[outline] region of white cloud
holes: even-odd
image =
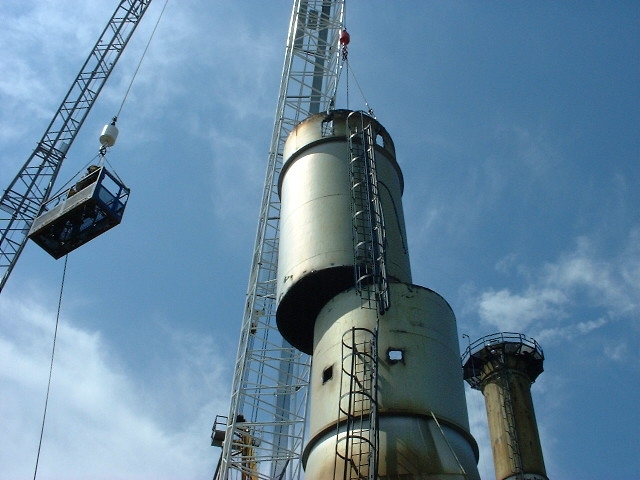
[[[492,288],[478,294],[475,301],[477,312],[483,322],[503,331],[526,331],[534,329],[539,339],[568,339],[587,334],[614,320],[631,317],[639,310],[640,286],[640,250],[638,246],[638,229],[633,229],[621,254],[607,255],[598,251],[592,241],[585,237],[578,238],[575,250],[560,256],[555,262],[546,264],[536,272],[521,266],[513,269],[513,256],[507,256],[509,268],[505,269],[505,261],[498,262],[496,269],[503,273],[514,270],[527,278],[528,285],[520,292],[507,288],[497,290]],[[596,308],[602,314],[596,318],[573,321],[575,311],[582,307]]]
[[[630,234],[626,245],[620,254],[609,255],[598,252],[592,241],[585,237],[579,237],[575,251],[561,257],[556,263],[546,265],[542,279],[544,283],[566,290],[585,293],[589,306],[604,306],[613,317],[639,310],[638,300],[640,292],[640,252],[638,246],[638,230],[634,229]]]
[[[200,478],[211,475],[215,453],[208,443],[208,427],[215,413],[226,410],[227,391],[216,391],[215,386],[220,383],[221,370],[211,367],[223,361],[215,359],[213,342],[185,332],[170,332],[169,348],[180,352],[175,363],[169,359],[157,370],[162,382],[152,372],[144,378],[134,378],[122,366],[125,360],[115,358],[101,333],[86,331],[63,319],[59,326],[51,389],[38,472],[44,478],[140,479],[145,478]],[[24,478],[33,472],[43,412],[55,318],[55,314],[34,302],[0,297],[0,315],[3,325],[0,332],[0,411],[4,426],[0,435],[0,478]]]
[[[633,356],[630,355],[629,346],[626,341],[621,342],[613,344],[608,344],[604,346],[604,351],[606,356],[610,359],[616,362],[621,363],[627,362]]]
[[[600,249],[595,236],[577,238],[574,248],[559,255],[556,259],[536,268],[517,261],[517,256],[509,255],[496,264],[496,271],[509,279],[511,286],[507,288],[489,288],[479,292],[467,288],[466,294],[472,298],[473,311],[483,322],[499,330],[522,332],[535,338],[554,356],[554,365],[548,374],[539,378],[532,391],[537,410],[543,413],[539,417],[539,431],[548,472],[556,472],[557,477],[570,478],[570,474],[563,474],[566,460],[553,453],[567,441],[558,425],[566,424],[566,405],[585,393],[576,393],[572,367],[584,367],[582,352],[588,351],[589,363],[608,361],[613,366],[623,367],[625,371],[637,369],[640,364],[637,351],[630,336],[637,335],[640,291],[640,237],[638,228],[632,228],[626,238],[620,239],[618,248]],[[470,397],[468,402],[473,433],[482,445],[490,445],[480,412],[472,407],[472,401]],[[559,360],[566,352],[571,358],[572,365],[564,374]],[[465,314],[472,314],[471,309],[467,308]],[[492,477],[485,471],[481,471],[488,478]],[[513,278],[520,280],[521,288]]]
[[[531,325],[534,321],[543,319],[547,317],[559,315],[561,306],[567,302],[567,297],[560,291],[556,289],[538,288],[530,288],[522,294],[513,293],[508,289],[503,289],[498,291],[490,290],[481,294],[478,304],[478,313],[484,322],[495,327],[500,331],[513,331],[517,332]]]
[[[486,479],[494,478],[495,475],[491,448],[484,448],[491,444],[488,427],[488,423],[484,398],[481,392],[476,390],[471,389],[468,385],[465,385],[465,391],[468,409],[470,429],[472,435],[479,447],[480,451],[480,458],[478,464],[478,469],[481,478]]]
[[[599,318],[594,320],[579,322],[559,327],[542,329],[536,334],[536,338],[539,342],[544,343],[553,341],[556,339],[565,339],[570,340],[575,338],[592,332],[607,324],[608,320],[604,318]]]

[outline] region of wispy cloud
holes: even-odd
[[[519,329],[528,328],[534,321],[551,316],[558,316],[561,312],[561,308],[568,300],[561,290],[553,289],[532,287],[522,293],[512,293],[509,289],[491,290],[482,293],[478,301],[478,313],[483,322],[496,328],[501,331],[519,331]]]
[[[51,390],[39,470],[49,478],[198,478],[210,474],[213,462],[207,427],[212,421],[211,413],[225,409],[227,392],[217,388],[221,382],[222,370],[210,367],[224,362],[215,358],[213,339],[183,332],[169,331],[168,348],[180,352],[169,369],[168,361],[155,363],[159,368],[142,376],[133,376],[99,332],[86,331],[68,320],[60,322]],[[3,466],[2,478],[23,478],[33,471],[43,409],[53,335],[54,313],[33,300],[0,297],[0,317],[5,326],[0,333],[0,396],[3,400],[0,410],[4,422],[0,442],[0,462]]]
[[[608,320],[604,318],[599,318],[595,320],[583,321],[559,327],[545,328],[536,333],[536,339],[543,343],[550,342],[563,339],[570,340],[592,332],[607,324]]]
[[[486,448],[491,444],[488,427],[486,409],[482,394],[479,391],[473,390],[467,385],[465,385],[465,391],[469,417],[470,431],[480,450],[480,456],[478,464],[478,470],[482,479],[489,479],[495,477],[491,448]]]
[[[105,19],[111,15],[106,13],[111,7],[88,3],[73,2],[73,8],[59,4],[63,2],[5,2],[0,7],[0,17],[13,19],[9,22],[3,22],[3,33],[0,37],[0,67],[3,73],[0,83],[0,96],[14,101],[24,109],[44,113],[47,106],[51,106],[61,100],[60,91],[66,91],[90,49],[95,43],[105,23]],[[66,51],[68,55],[60,56],[59,51]]]
[[[638,246],[638,229],[633,229],[628,236],[627,242],[621,252],[608,254],[597,249],[595,242],[586,237],[577,238],[575,249],[562,255],[555,261],[546,264],[533,273],[530,268],[518,267],[514,269],[518,273],[527,272],[526,285],[520,292],[506,287],[501,289],[490,288],[476,296],[474,302],[478,316],[487,325],[503,331],[525,331],[534,330],[539,339],[567,339],[587,334],[602,327],[609,322],[636,315],[640,307],[640,250]],[[583,306],[591,307],[602,313],[599,317],[576,320],[575,312]],[[514,266],[514,256],[508,255],[504,261],[497,262],[496,269],[503,273],[507,272],[505,265]]]

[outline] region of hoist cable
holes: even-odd
[[[345,77],[346,75],[346,83],[345,87],[346,93],[346,108],[349,109],[349,68],[348,57],[343,52],[342,63],[340,69],[340,74],[342,73],[342,69],[346,66],[347,71]],[[347,29],[347,1],[345,0],[343,1],[342,22],[342,28],[345,32]],[[337,91],[337,84],[336,89]]]
[[[97,153],[93,158],[86,163],[63,185],[54,193],[50,195],[50,199],[54,198],[60,194],[64,191],[68,190],[70,186],[75,180],[77,178],[92,164],[93,164],[95,159],[99,157]]]
[[[122,185],[125,185],[124,181],[122,180],[111,163],[108,160],[105,155],[102,155],[102,160],[105,164],[109,166],[111,170],[110,171]]]
[[[345,84],[346,82],[346,108],[348,109],[350,108],[349,101],[349,96],[350,92],[349,87],[349,73],[350,65],[347,59],[344,63],[346,67]]]
[[[165,0],[163,7],[157,20],[141,57],[135,70],[133,76],[125,94],[117,114],[115,118],[119,117],[136,77],[142,63],[159,24],[168,3],[168,0]]]
[[[347,71],[347,75],[348,74],[350,73],[354,80],[364,103],[367,108],[367,112],[374,118],[376,118],[373,110],[370,106],[358,81],[353,70],[353,68],[349,68]]]
[[[68,255],[65,255],[65,259],[61,284],[56,319],[53,340],[48,381],[43,415],[36,459],[33,479],[36,480],[39,459],[42,445],[45,423],[49,397],[52,377],[52,372],[54,361],[57,336],[61,307],[64,285],[66,275]]]

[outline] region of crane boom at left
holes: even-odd
[[[42,205],[49,198],[55,181],[67,152],[124,49],[152,0],[121,0],[115,11],[82,67],[36,148],[4,192],[0,201],[0,209],[7,214],[0,218],[1,229],[0,240],[0,291],[2,290],[27,241],[27,234],[35,218],[39,215]]]

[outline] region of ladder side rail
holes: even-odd
[[[355,112],[350,114],[347,120],[347,133],[350,156],[349,161],[349,170],[351,185],[351,207],[354,253],[354,265],[355,287],[368,306],[372,298],[368,294],[374,267],[371,246],[371,234],[372,230],[367,170],[364,158],[365,153],[362,132],[362,116],[357,117],[361,120],[355,123],[351,121],[352,117],[359,114]]]
[[[363,112],[352,112],[348,119],[348,140],[350,155],[349,169],[351,178],[351,187],[352,203],[351,207],[354,249],[355,281],[356,288],[361,295],[364,304],[370,305],[372,297],[381,315],[387,310],[390,306],[386,262],[386,237],[383,210],[380,200],[375,153],[375,137],[372,125],[365,122]]]
[[[152,0],[122,0],[115,11],[63,100],[37,146],[4,193],[0,201],[0,209],[10,214],[9,218],[1,218],[3,225],[0,240],[0,267],[3,271],[0,287],[1,291],[25,246],[28,232],[43,203],[48,199],[66,154],[124,49]]]
[[[379,364],[378,347],[379,318],[377,316],[375,329],[372,336],[370,348],[371,350],[371,385],[370,389],[371,399],[371,407],[369,411],[369,427],[370,431],[369,440],[371,444],[370,454],[368,460],[369,480],[378,480],[379,450],[379,427],[378,404],[378,368]]]
[[[366,235],[370,230],[367,221],[368,216],[366,208],[367,204],[365,186],[364,187],[365,180],[362,162],[362,150],[360,144],[354,141],[354,133],[349,136],[349,148],[350,152],[349,169],[351,180],[351,203],[352,229],[354,248],[354,278],[356,289],[360,294],[363,294],[363,283],[371,274],[368,259],[370,258],[369,251],[369,242]]]
[[[376,296],[378,300],[378,307],[381,314],[388,310],[390,305],[389,299],[388,280],[386,264],[386,231],[384,219],[384,214],[380,200],[376,158],[375,155],[375,136],[373,131],[372,124],[367,124],[363,131],[363,137],[365,145],[366,161],[368,168],[371,208],[372,224],[374,225],[372,233],[372,244],[374,259],[376,286]]]
[[[500,353],[502,365],[504,370],[501,380],[505,388],[500,390],[500,394],[502,398],[504,417],[506,423],[507,433],[509,437],[510,455],[513,470],[516,475],[522,475],[524,470],[517,429],[515,423],[515,414],[513,408],[513,399],[511,390],[510,369],[506,352],[504,350]]]

